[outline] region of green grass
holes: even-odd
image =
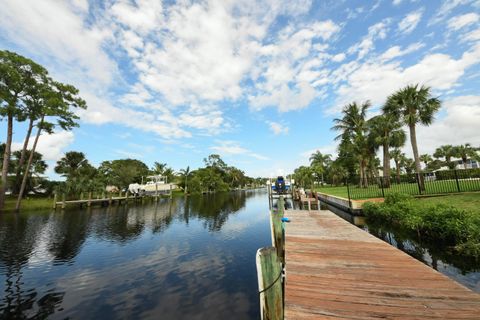
[[[446,249],[459,254],[480,258],[480,193],[473,193],[423,198],[414,198],[410,195],[400,194],[392,194],[386,197],[384,203],[376,203],[368,202],[363,205],[363,211],[368,221],[400,228],[412,233],[425,240],[441,244]]]
[[[349,186],[351,199],[360,199],[377,198],[385,196],[392,193],[401,193],[413,195],[419,195],[419,191],[417,183],[402,183],[398,184],[392,184],[390,188],[383,188],[383,194],[381,189],[377,184],[370,185],[366,188],[360,188],[357,186]],[[429,195],[451,193],[463,192],[480,191],[480,180],[459,180],[458,183],[454,180],[439,180],[437,181],[425,181],[425,187],[426,191],[422,194]],[[340,197],[348,198],[348,191],[346,186],[328,187],[319,187],[315,189],[316,191]]]
[[[455,206],[457,208],[472,211],[480,217],[480,191],[475,193],[458,194],[443,196],[433,197],[417,198],[420,204],[427,206],[439,204]]]
[[[53,198],[41,197],[28,197],[22,200],[21,206],[21,210],[24,211],[34,210],[47,209],[52,208],[53,204]],[[4,210],[6,212],[11,212],[15,211],[16,200],[17,201],[16,197],[7,197],[6,200]]]

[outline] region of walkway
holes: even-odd
[[[342,219],[329,211],[308,211],[288,210],[284,214],[292,220],[285,227],[286,282],[285,287],[285,319],[439,319],[480,319],[480,295],[468,289],[395,248]]]

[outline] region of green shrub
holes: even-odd
[[[394,193],[387,196],[384,203],[372,203],[368,202],[364,204],[363,211],[368,221],[381,222],[393,225],[409,231],[414,231],[421,236],[434,241],[440,241],[455,246],[455,251],[474,256],[480,256],[480,217],[471,211],[457,208],[453,206],[443,204],[439,204],[428,206],[422,205],[419,201],[408,195]]]

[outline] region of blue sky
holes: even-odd
[[[308,163],[309,154],[317,150],[335,155],[336,146],[330,126],[344,104],[369,100],[374,104],[369,115],[376,114],[387,96],[407,84],[427,84],[442,101],[442,107],[433,126],[418,129],[420,153],[430,153],[441,144],[480,143],[480,1],[457,0],[443,1],[384,0],[374,1],[320,1],[298,0],[177,2],[153,0],[108,1],[78,0],[63,1],[47,0],[27,1],[3,0],[0,15],[0,46],[31,58],[48,68],[54,78],[78,87],[89,108],[81,114],[81,127],[70,132],[58,132],[41,138],[39,148],[51,165],[48,174],[54,178],[53,165],[67,150],[83,151],[95,166],[103,161],[130,157],[140,159],[150,166],[156,161],[167,163],[176,170],[189,166],[195,168],[203,165],[202,159],[212,153],[219,153],[227,163],[239,167],[252,176],[265,176],[288,173],[300,165]],[[25,124],[15,124],[14,148],[20,148]],[[0,122],[0,139],[5,139],[6,122]],[[411,146],[407,144],[404,151],[411,155]]]

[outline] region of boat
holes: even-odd
[[[145,195],[168,194],[172,190],[177,188],[177,185],[172,183],[168,183],[166,177],[159,175],[153,175],[151,176],[147,176],[147,180],[145,184],[139,184],[135,183],[129,185],[129,191],[134,194],[141,195]]]
[[[272,195],[284,195],[291,194],[291,181],[286,179],[282,176],[278,176],[275,180],[271,181],[270,182],[271,189]]]

